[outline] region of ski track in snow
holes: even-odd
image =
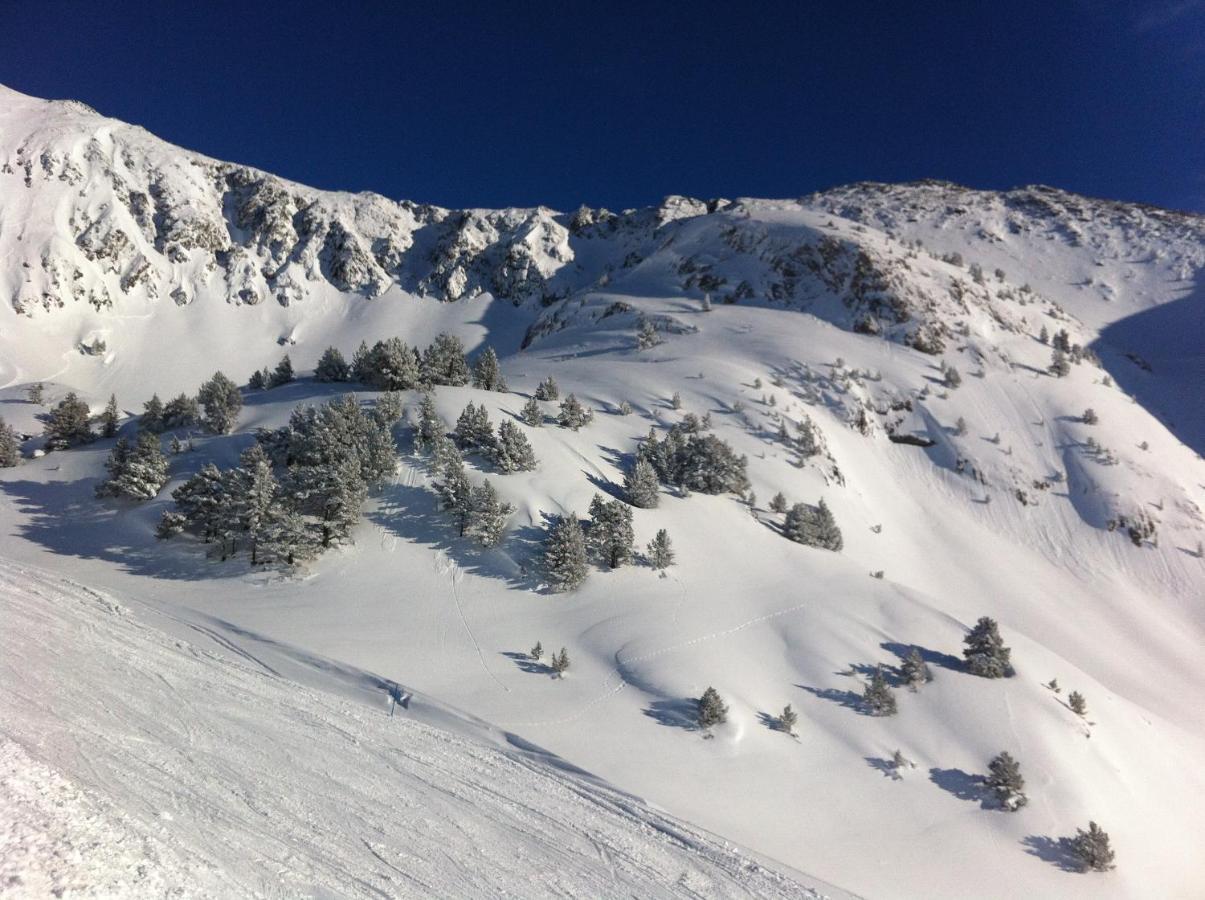
[[[0,605],[6,625],[0,633],[0,743],[0,897],[61,893],[100,896],[460,896],[817,897],[821,895],[698,830],[657,813],[629,796],[524,755],[289,683],[244,658],[229,658],[172,639],[105,597],[43,573],[0,561]]]

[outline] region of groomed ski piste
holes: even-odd
[[[103,823],[109,851],[67,861],[148,858],[166,885],[219,893],[489,893],[573,892],[547,879],[556,847],[568,846],[580,896],[613,896],[604,879],[626,877],[630,895],[818,892],[869,897],[1195,897],[1205,892],[1205,772],[1205,635],[1203,325],[1205,230],[1201,217],[1085,198],[1042,187],[995,194],[945,184],[857,185],[795,200],[688,201],[620,214],[430,209],[370,195],[328,194],[195,155],[86,109],[0,93],[0,245],[11,303],[0,306],[0,415],[25,436],[21,465],[0,471],[0,559],[4,560],[0,725],[13,797],[43,782],[86,812],[22,830],[21,847],[61,846],[45,836],[76,821]],[[509,393],[439,386],[434,401],[449,427],[469,402],[484,404],[493,423],[513,419],[548,375],[597,412],[580,432],[556,427],[552,401],[542,428],[523,427],[539,462],[536,471],[504,474],[472,455],[467,470],[516,507],[501,546],[486,551],[459,537],[433,491],[429,459],[412,448],[417,391],[405,391],[396,474],[370,496],[351,540],[296,571],[211,559],[197,538],[154,539],[173,490],[208,461],[231,467],[259,429],[284,426],[295,408],[351,393],[369,410],[381,395],[359,384],[319,384],[310,377],[322,351],[398,336],[421,348],[443,331],[499,353]],[[538,562],[548,521],[622,491],[622,477],[651,426],[660,434],[690,413],[711,416],[713,433],[746,457],[754,499],[662,490],[658,507],[633,511],[637,548],[667,528],[678,556],[663,577],[647,566],[597,567],[574,593],[550,593]],[[249,391],[232,435],[189,430],[159,496],[142,504],[94,497],[113,439],[37,456],[44,413],[72,389],[98,412],[115,392],[129,439],[145,400],[194,390],[219,367],[237,382],[289,352],[300,379],[269,391]],[[461,803],[393,768],[392,747],[423,742],[530,774],[498,808],[471,794],[457,828],[403,859],[425,803]],[[790,502],[828,503],[845,540],[838,554],[788,541],[768,501],[781,490]],[[914,692],[896,685],[897,715],[869,716],[861,694],[876,664],[892,673],[912,647],[922,651],[933,678]],[[1012,678],[979,679],[962,664],[963,638],[981,615],[994,617],[1012,654]],[[1118,857],[1115,871],[1078,873],[1063,841],[1092,820],[1108,830]],[[1019,760],[1030,802],[1015,813],[996,807],[981,778],[1001,750]],[[618,816],[556,831],[561,797],[605,797]],[[154,666],[124,669],[121,653],[73,650],[90,635],[153,647]],[[586,838],[592,825],[653,836],[653,849],[600,853]],[[501,866],[493,888],[483,846],[520,846],[531,828],[531,866]],[[823,453],[805,459],[779,436],[808,416],[823,439]],[[1050,341],[1060,330],[1094,354],[1054,377]],[[730,708],[726,723],[697,728],[694,701],[711,685]],[[165,771],[208,771],[205,786],[170,800]],[[563,679],[527,654],[536,641],[573,659]],[[94,869],[74,883],[83,894],[136,890],[128,879],[107,892]],[[305,837],[312,821],[358,824],[322,842]],[[317,812],[305,811],[280,781],[293,768]],[[795,738],[774,727],[786,703],[799,714]],[[661,344],[637,349],[640,322],[654,322]],[[207,769],[219,733],[239,750]],[[30,878],[43,853],[4,857]],[[1121,520],[1151,522],[1155,533],[1132,541]],[[943,342],[938,354],[916,348],[921,325]],[[449,883],[419,884],[434,859]],[[411,698],[389,718],[391,685]],[[214,723],[209,737],[185,727],[191,716]],[[44,406],[26,399],[33,382],[46,385]],[[961,372],[961,386],[948,388],[942,362]],[[1071,690],[1087,698],[1084,716],[1069,708]],[[893,769],[895,750],[915,766]]]

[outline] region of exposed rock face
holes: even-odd
[[[79,303],[120,314],[123,304],[169,298],[180,307],[201,299],[238,305],[301,304],[320,286],[335,290],[354,303],[397,291],[448,302],[491,295],[532,311],[528,342],[568,326],[625,318],[614,311],[615,294],[674,291],[699,300],[705,292],[713,303],[774,305],[811,312],[841,327],[940,354],[970,309],[986,311],[999,328],[1025,328],[1027,306],[1052,307],[1011,242],[1055,241],[1078,248],[1097,265],[1126,265],[1145,251],[1179,278],[1191,278],[1205,263],[1205,222],[1202,217],[1084,198],[1039,186],[996,194],[935,182],[900,185],[858,184],[791,201],[666,198],[659,207],[619,212],[583,207],[568,216],[546,208],[454,211],[381,197],[316,191],[257,170],[203,158],[70,101],[40,101],[0,88],[0,248],[11,263],[0,274],[0,291],[19,314],[32,317]],[[1014,253],[1020,263],[985,273],[976,258]],[[922,247],[914,235],[948,235],[956,249]],[[1092,287],[1107,301],[1116,290],[1103,282]]]

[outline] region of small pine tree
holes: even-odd
[[[569,667],[570,663],[566,648],[563,647],[558,655],[554,653],[551,659],[551,666],[555,674],[558,678],[562,677]]]
[[[901,667],[901,676],[903,681],[913,691],[931,679],[931,673],[918,648],[913,647],[904,660]]]
[[[340,351],[335,346],[329,346],[323,353],[315,369],[315,380],[322,383],[343,382],[348,381],[351,375],[351,369]]]
[[[200,409],[196,399],[182,393],[163,406],[162,423],[164,429],[173,428],[184,428],[196,425],[201,419]]]
[[[111,394],[109,401],[104,411],[100,416],[98,421],[101,427],[101,436],[104,438],[111,438],[116,436],[119,423],[119,413],[115,394]]]
[[[264,390],[268,387],[268,382],[270,378],[270,374],[266,368],[265,369],[257,370],[249,377],[248,384],[248,389],[257,391]]]
[[[585,536],[575,512],[560,518],[550,530],[544,542],[543,563],[553,589],[559,592],[572,591],[584,581],[588,572]]]
[[[20,462],[20,444],[18,436],[13,428],[0,417],[0,467],[15,467]]]
[[[110,476],[96,488],[97,497],[126,497],[137,500],[154,499],[168,479],[168,462],[162,451],[159,437],[150,431],[141,431],[133,447],[123,438],[118,439],[105,464]]]
[[[542,427],[544,416],[543,412],[535,398],[529,398],[523,407],[521,413],[521,417],[524,423],[531,427]]]
[[[812,509],[801,503],[795,504],[787,511],[783,526],[783,535],[796,542],[833,551],[840,551],[843,546],[842,534],[824,500],[821,498],[817,507]]]
[[[789,507],[785,495],[781,492],[777,492],[771,500],[768,508],[773,512],[780,514],[786,513]]]
[[[654,569],[663,570],[674,563],[674,552],[666,529],[659,529],[654,538],[647,546],[646,551],[649,560]]]
[[[788,703],[784,708],[778,719],[778,725],[781,730],[789,734],[793,734],[798,720],[797,714]]]
[[[198,401],[204,409],[205,424],[215,433],[222,434],[229,433],[232,429],[243,404],[242,398],[236,385],[219,371],[208,381],[204,383],[198,393]]]
[[[289,355],[285,354],[272,373],[269,380],[269,387],[277,387],[292,382],[295,378],[295,373]]]
[[[502,472],[529,471],[536,469],[537,462],[534,452],[529,441],[519,428],[509,419],[503,421],[499,426],[492,457],[495,463]]]
[[[404,412],[404,404],[401,393],[394,391],[386,391],[379,396],[373,409],[372,416],[380,425],[386,428],[391,428],[401,419]]]
[[[508,388],[500,369],[497,355],[492,347],[487,346],[475,362],[472,377],[473,387],[478,389],[499,392],[505,392]]]
[[[962,379],[960,374],[956,368],[952,366],[948,366],[945,371],[944,383],[947,388],[952,389],[958,388],[962,384]]]
[[[445,424],[438,414],[432,395],[428,392],[423,394],[420,400],[418,412],[419,418],[414,439],[415,448],[420,452],[431,452],[435,447],[439,439],[445,436]]]
[[[725,723],[728,709],[718,693],[713,687],[709,686],[697,702],[697,723],[702,728],[707,729],[717,724]]]
[[[893,771],[893,777],[898,780],[902,778],[903,770],[915,767],[915,763],[903,755],[900,749],[896,749],[893,753],[891,763]]]
[[[1071,851],[1079,862],[1082,871],[1094,871],[1103,872],[1113,869],[1115,854],[1111,847],[1108,834],[1093,821],[1090,820],[1088,830],[1077,829],[1077,834],[1071,841]]]
[[[1081,420],[1084,425],[1093,425],[1098,424],[1099,419],[1093,408],[1087,408],[1082,415]]]
[[[1073,712],[1082,717],[1086,714],[1087,709],[1086,705],[1086,701],[1082,694],[1076,691],[1072,691],[1068,696],[1068,703]]]
[[[642,319],[637,334],[637,346],[639,350],[646,350],[659,345],[662,341],[655,327],[651,321],[647,319]]]
[[[710,312],[713,308],[710,293],[705,291],[701,303],[701,311],[706,312]]]
[[[187,518],[182,514],[172,510],[164,510],[156,527],[155,535],[158,540],[167,540],[180,534],[184,531],[187,525]]]
[[[1048,344],[1050,339],[1048,328],[1043,324],[1039,333],[1038,340],[1043,344]]]
[[[45,389],[43,383],[39,382],[30,386],[27,390],[27,399],[34,404],[40,406],[45,402]]]
[[[967,432],[967,424],[964,418],[960,416],[957,420],[955,426],[955,430],[954,432],[956,436],[965,436]]]
[[[165,408],[157,393],[144,403],[143,411],[139,418],[138,426],[140,430],[158,433],[164,430],[164,418]]]
[[[981,677],[992,678],[1008,677],[1011,673],[1010,649],[1004,645],[996,622],[988,617],[981,617],[964,639],[966,646],[963,652],[969,671]]]
[[[639,508],[649,509],[658,507],[660,493],[660,486],[656,471],[650,462],[643,456],[638,456],[633,466],[625,475],[624,484],[626,497],[629,503]]]
[[[515,509],[512,505],[501,500],[492,484],[487,480],[481,485],[470,490],[468,523],[466,531],[475,537],[483,547],[494,547],[500,543],[504,534],[507,521]]]
[[[627,416],[632,415],[633,409],[629,401],[623,399],[618,408],[618,414],[622,416]]]
[[[453,433],[453,438],[459,448],[467,453],[480,452],[490,456],[494,454],[497,442],[488,414],[484,404],[476,405],[470,402],[461,413]]]
[[[535,392],[535,399],[542,401],[554,401],[559,399],[559,388],[554,378],[550,375],[543,381],[538,386]]]
[[[572,392],[561,402],[558,417],[559,425],[576,431],[591,422],[594,414],[583,406]]]
[[[362,340],[353,357],[350,373],[350,379],[363,384],[369,384],[372,379],[373,369],[372,354],[366,342]]]
[[[881,665],[876,667],[870,682],[864,687],[863,700],[870,713],[875,716],[887,716],[894,715],[897,710],[894,694],[888,685]]]
[[[423,354],[421,362],[421,377],[426,383],[438,385],[461,386],[468,384],[470,380],[470,373],[465,357],[463,345],[459,338],[445,333],[440,333]]]
[[[74,392],[70,392],[50,412],[44,425],[45,446],[49,450],[61,450],[80,444],[88,443],[95,439],[90,423],[90,408]]]
[[[529,652],[529,655],[532,660],[538,661],[542,659],[543,655],[543,650],[542,645],[538,640],[536,644]]]
[[[1019,763],[1006,752],[1002,752],[989,763],[989,774],[985,780],[986,785],[992,790],[1002,807],[1010,811],[1015,811],[1027,804],[1027,798],[1024,792],[1024,780],[1020,772]]]
[[[1062,349],[1056,347],[1052,352],[1052,361],[1047,370],[1056,377],[1064,377],[1070,373],[1070,366],[1066,354]]]
[[[675,391],[671,398],[671,404],[674,410],[678,410],[682,409],[683,403],[680,392]]]
[[[587,545],[603,564],[614,570],[632,559],[634,539],[631,508],[619,500],[606,501],[596,493],[590,505],[591,520],[586,531]]]

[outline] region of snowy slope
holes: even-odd
[[[0,806],[6,824],[0,842],[0,896],[499,896],[821,896],[734,848],[540,754],[493,746],[484,728],[462,718],[457,733],[423,724],[427,703],[403,693],[407,704],[390,717],[387,694],[360,677],[358,698],[345,698],[284,681],[268,661],[202,649],[142,624],[132,611],[100,593],[43,573],[6,564],[0,567],[2,707]],[[336,688],[353,673],[330,672]],[[446,710],[436,712],[442,725],[453,720]]]
[[[659,208],[624,212],[448,211],[365,196],[326,194],[191,154],[82,109],[7,94],[0,105],[0,144],[14,163],[0,196],[0,249],[15,306],[0,307],[0,416],[33,435],[41,428],[23,386],[38,379],[134,410],[151,394],[192,390],[219,365],[238,379],[288,352],[303,371],[332,343],[344,350],[394,334],[421,345],[442,329],[498,348],[513,394],[444,387],[435,398],[449,423],[469,401],[485,403],[494,422],[513,415],[547,374],[600,411],[582,432],[528,428],[540,469],[504,476],[475,464],[518,509],[503,547],[486,553],[455,537],[401,428],[402,469],[373,499],[353,544],[290,576],[208,561],[192,542],[156,543],[151,532],[175,485],[209,459],[230,465],[258,427],[282,425],[296,404],[327,399],[335,389],[308,381],[249,396],[235,435],[196,438],[197,452],[174,459],[172,485],[142,507],[96,502],[93,493],[110,441],[0,469],[0,557],[65,573],[195,626],[256,659],[278,645],[404,684],[523,737],[718,835],[865,896],[985,896],[1184,897],[1205,891],[1201,756],[1204,751],[1205,559],[1202,384],[1205,234],[1202,218],[1033,188],[997,194],[938,183],[853,186],[795,200],[667,201]],[[586,509],[594,492],[615,490],[640,438],[690,412],[712,414],[716,434],[748,456],[756,507],[729,496],[663,496],[659,509],[635,511],[638,545],[667,527],[679,556],[665,579],[642,567],[595,573],[574,595],[546,594],[536,573],[538,541],[548,515]],[[155,217],[141,230],[112,175],[151,196],[151,183],[171,184],[169,210],[208,216],[223,250],[191,245],[176,262]],[[887,720],[861,715],[856,701],[870,665],[895,663],[914,644],[927,652],[935,678]],[[786,542],[766,503],[780,489],[792,501],[827,500],[846,538],[839,555]],[[982,614],[998,619],[1018,674],[996,683],[972,677],[958,665],[964,632]],[[154,273],[125,291],[104,254],[89,260],[80,243],[82,212],[120,227]],[[1069,873],[1056,841],[1092,818],[1112,834],[1120,867],[1106,876]],[[985,807],[974,780],[1001,749],[1020,759],[1031,802],[1016,815]],[[51,291],[62,303],[18,302],[46,290],[45,247],[109,291],[110,307]],[[732,711],[712,740],[687,726],[692,699],[714,684]],[[776,435],[807,414],[822,433],[828,454],[803,462]],[[571,652],[570,677],[557,681],[517,658],[536,641]],[[1041,327],[1097,353],[1054,379]],[[336,264],[350,234],[372,258],[366,283]],[[798,742],[766,726],[787,702],[800,713]],[[1116,521],[1150,517],[1157,539],[1135,547]],[[641,317],[655,322],[666,342],[638,352],[634,334]],[[918,764],[897,783],[881,767],[897,747]],[[277,197],[263,211],[238,212],[251,194]],[[942,360],[961,371],[961,388],[942,387]],[[1068,690],[1087,696],[1085,720],[1066,708]],[[58,176],[68,159],[87,175],[73,185]],[[317,687],[310,667],[292,664],[286,674]],[[234,290],[248,270],[258,303]],[[108,346],[97,355],[78,350],[98,335]],[[88,166],[91,140],[108,149]]]

